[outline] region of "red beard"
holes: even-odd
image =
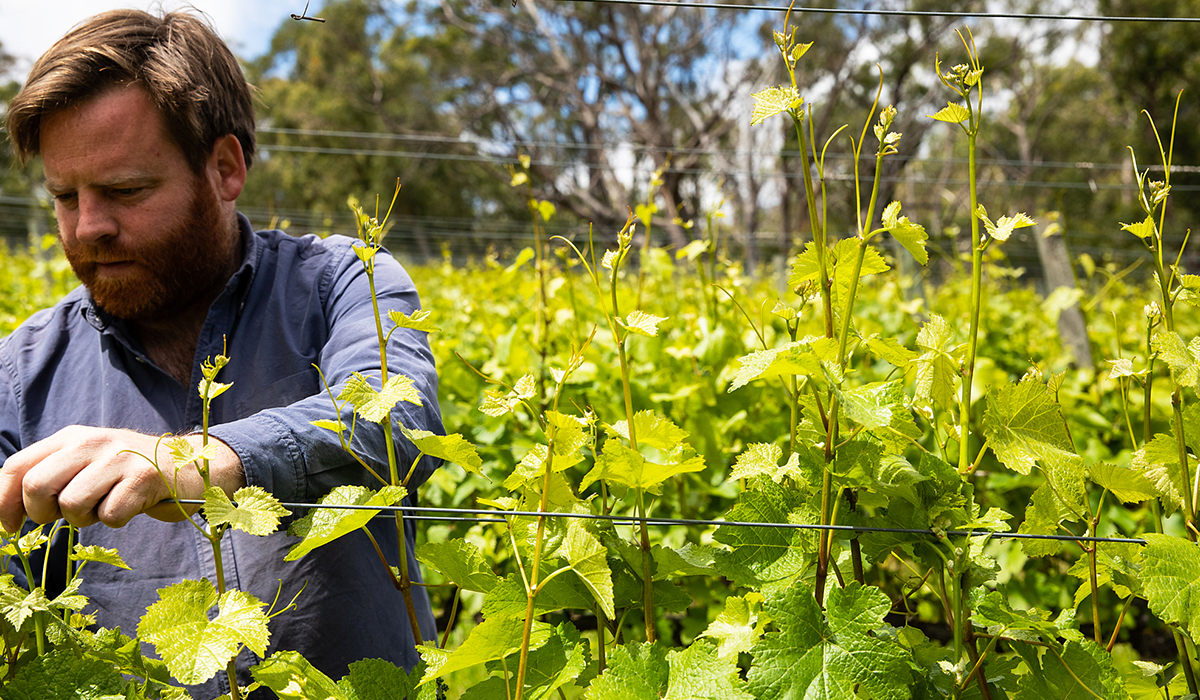
[[[69,245],[63,240],[64,252],[76,275],[89,291],[98,306],[117,318],[133,321],[158,321],[168,319],[211,295],[227,281],[236,246],[240,244],[236,222],[224,218],[215,194],[202,178],[197,178],[193,198],[183,217],[154,237],[129,247],[118,245],[106,237],[97,243]],[[98,262],[129,261],[134,265],[125,274],[112,278],[99,275]]]

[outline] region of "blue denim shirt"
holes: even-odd
[[[334,432],[312,426],[310,421],[335,415],[315,364],[334,391],[356,371],[378,378],[380,359],[367,277],[348,237],[293,237],[278,231],[253,231],[241,216],[244,261],[210,309],[199,339],[190,382],[186,387],[152,363],[124,325],[95,306],[85,288],[77,288],[53,308],[38,312],[0,343],[0,465],[11,454],[70,425],[122,428],[155,434],[198,431],[203,417],[197,386],[203,361],[226,350],[231,361],[216,379],[233,385],[212,403],[211,432],[240,456],[248,484],[262,487],[283,501],[311,502],[339,484],[360,484],[376,489],[381,485],[344,452]],[[266,602],[291,600],[301,589],[296,609],[272,618],[269,650],[294,649],[337,680],[350,662],[365,657],[383,658],[410,668],[418,659],[402,600],[364,533],[352,533],[293,562],[284,563],[285,552],[298,540],[282,530],[261,539],[232,530],[222,541],[226,582]],[[92,562],[83,572],[84,588],[99,624],[133,635],[146,608],[158,599],[157,590],[186,578],[217,580],[211,547],[189,522],[164,523],[140,514],[122,529],[95,525],[80,530],[82,544],[117,548],[132,571]],[[403,373],[414,380],[424,406],[400,402],[392,417],[409,427],[442,433],[434,362],[424,333],[398,329],[388,343],[389,374]],[[420,307],[411,278],[391,256],[381,252],[375,263],[380,309],[410,312]],[[383,429],[359,420],[353,449],[380,474],[388,474]],[[394,523],[377,518],[370,528],[393,566],[398,562],[398,540]],[[419,624],[426,639],[435,637],[435,622],[423,588],[413,587]],[[200,698],[229,692],[222,672],[204,686],[191,688]],[[411,521],[406,521],[408,564],[414,580],[420,580]],[[418,453],[396,430],[399,464],[411,466]],[[410,493],[425,480],[438,463],[426,457],[409,483]],[[246,669],[259,661],[245,648],[237,660],[242,683],[251,681]],[[65,542],[60,542],[51,562],[64,562]]]

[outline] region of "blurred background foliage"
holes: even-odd
[[[749,272],[778,270],[799,241],[808,240],[793,133],[775,124],[749,126],[750,93],[783,80],[770,34],[783,20],[777,12],[519,0],[515,9],[509,0],[332,0],[317,10],[326,23],[287,21],[278,28],[265,55],[245,57],[245,72],[258,90],[261,153],[240,203],[257,226],[284,225],[294,233],[349,231],[346,196],[389,190],[398,179],[403,185],[391,235],[395,250],[424,261],[439,259],[446,249],[459,261],[493,252],[508,260],[532,238],[524,196],[509,188],[509,170],[527,155],[530,194],[554,204],[559,214],[545,226],[551,234],[612,236],[634,203],[652,204],[654,241],[680,248],[701,234],[688,224],[718,210],[724,213],[730,253]],[[800,37],[817,43],[798,65],[819,144],[843,124],[860,125],[881,81],[884,101],[899,109],[900,155],[888,160],[880,198],[904,200],[906,213],[929,229],[935,250],[949,263],[968,224],[962,142],[929,116],[945,103],[932,69],[937,55],[949,66],[965,55],[954,30],[968,26],[979,43],[986,68],[986,124],[981,140],[981,197],[992,211],[1023,211],[1060,225],[1075,259],[1130,264],[1139,254],[1135,240],[1119,235],[1117,222],[1138,219],[1128,145],[1135,146],[1141,164],[1154,164],[1158,149],[1143,108],[1166,134],[1178,90],[1200,79],[1200,55],[1188,24],[1161,22],[1086,22],[802,12],[792,16]],[[6,148],[0,154],[0,236],[20,245],[54,229],[44,206],[37,163],[18,169]],[[1187,17],[1200,15],[1200,0],[1066,2],[1025,0],[1005,6],[1007,12]],[[1176,200],[1190,218],[1200,209],[1200,198],[1185,195],[1200,186],[1200,107],[1184,96],[1174,148]],[[853,172],[847,133],[858,133],[855,125],[829,145],[830,232],[840,237],[854,227]],[[1010,261],[1040,285],[1039,228],[1021,231],[1007,249]],[[993,8],[978,0],[937,3],[887,1],[870,8],[979,13]],[[0,98],[8,99],[20,84],[0,46]],[[814,0],[812,7],[856,9],[851,0]],[[873,158],[861,163],[860,177],[872,177]],[[940,280],[948,268],[933,264],[928,275]]]

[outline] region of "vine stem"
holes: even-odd
[[[972,125],[968,135],[968,164],[972,250],[972,281],[967,354],[964,364],[959,416],[959,474],[966,474],[972,463],[969,454],[969,440],[971,420],[971,399],[977,349],[982,290],[982,256],[983,250],[979,228],[979,220],[976,214],[978,199],[976,167],[976,146],[978,127],[972,112]]]
[[[544,547],[546,515],[538,515],[534,555],[531,567],[527,591],[527,609],[524,624],[520,658],[516,682],[516,693],[515,700],[522,700],[533,623],[535,619],[535,603],[539,590],[539,571]],[[547,512],[553,459],[555,438],[558,429],[551,423],[544,469],[541,498],[539,504],[539,512]],[[557,392],[555,403],[557,407]]]
[[[397,535],[399,580],[399,587],[414,640],[418,642],[424,641],[417,617],[411,591],[412,585],[408,564],[407,547],[403,512],[395,511],[394,518]],[[389,378],[386,341],[383,331],[374,274],[373,256],[370,264],[363,263],[368,279],[380,355],[381,390],[385,387]],[[389,477],[391,485],[400,485],[398,462],[390,411],[383,424],[389,468]]]

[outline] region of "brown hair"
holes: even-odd
[[[248,168],[255,152],[255,128],[251,90],[234,55],[207,22],[185,12],[171,12],[159,17],[138,10],[116,10],[99,14],[77,25],[37,60],[22,91],[10,103],[6,119],[8,134],[22,163],[40,152],[40,127],[43,116],[78,104],[114,86],[133,84],[143,87],[163,116],[170,137],[183,152],[192,170],[198,173],[217,139],[230,133],[239,139]]]

